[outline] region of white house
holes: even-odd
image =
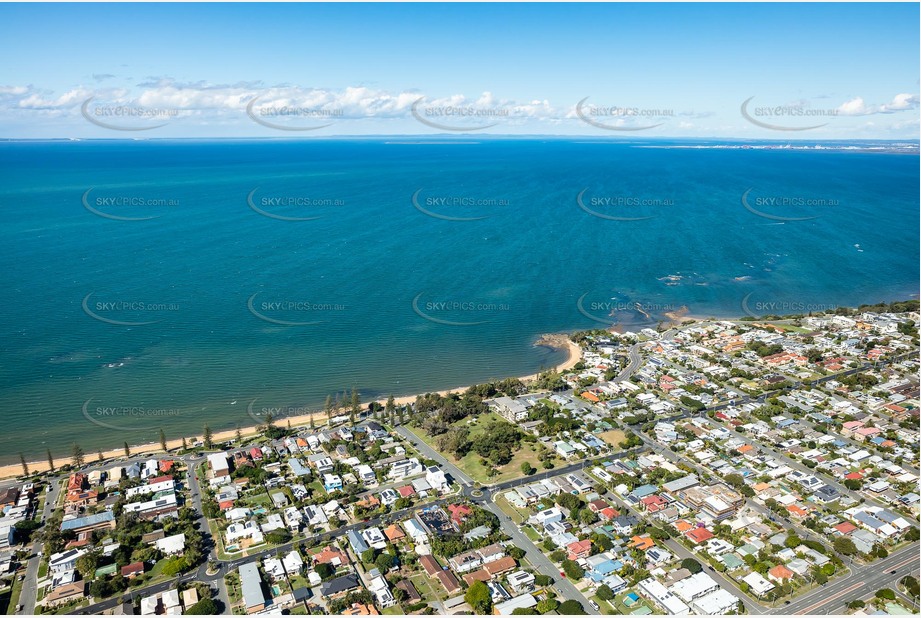
[[[299,510],[293,506],[285,509],[283,516],[286,526],[291,532],[295,532],[299,531],[303,521],[303,516]]]
[[[364,539],[370,547],[381,550],[386,548],[387,538],[379,528],[375,527],[371,527],[362,531],[361,534]]]
[[[774,589],[774,584],[769,581],[757,572],[753,571],[744,577],[742,581],[749,585],[752,592],[759,597]]]
[[[367,487],[377,486],[377,478],[371,466],[364,464],[355,467],[354,469],[359,481]]]
[[[231,544],[247,538],[251,539],[253,543],[257,545],[262,543],[264,539],[263,533],[260,528],[257,522],[253,521],[248,521],[244,523],[233,523],[227,528],[225,532],[227,543]]]
[[[298,551],[292,549],[282,560],[284,568],[289,577],[299,576],[303,570],[304,562]]]
[[[449,490],[449,484],[445,474],[441,469],[435,466],[431,466],[426,469],[426,480],[432,488],[439,492],[444,493]]]
[[[392,606],[396,603],[394,596],[393,596],[387,583],[383,576],[378,575],[372,579],[368,585],[368,589],[375,597],[378,603],[382,608],[386,608]]]
[[[162,552],[167,555],[174,555],[182,553],[185,547],[185,535],[181,533],[163,538],[156,541],[156,547]]]

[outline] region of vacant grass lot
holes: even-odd
[[[521,464],[527,462],[534,468],[540,469],[540,464],[538,458],[535,444],[529,443],[522,443],[522,448],[516,452],[509,463],[497,468],[499,475],[488,477],[489,466],[482,463],[483,458],[472,451],[459,460],[454,459],[453,454],[442,453],[447,459],[466,473],[475,480],[483,484],[494,484],[521,477]],[[468,423],[466,418],[457,422],[452,426],[469,428],[471,440],[484,432],[487,425],[492,421],[507,422],[495,413],[486,413],[477,417],[475,422]],[[409,426],[412,432],[434,449],[438,450],[435,446],[434,441],[423,429]]]
[[[598,437],[613,447],[618,448],[618,444],[626,439],[625,433],[623,431],[615,429],[601,433]]]

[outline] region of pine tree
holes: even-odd
[[[99,462],[103,462],[104,460],[104,456],[102,451],[100,449],[97,454],[97,459]]]
[[[75,468],[81,468],[84,464],[84,452],[82,448],[74,441],[72,452],[72,463]]]
[[[360,398],[357,390],[353,387],[351,391],[351,395],[350,400],[351,400],[350,411],[350,420],[352,425],[355,425],[360,414]]]
[[[167,441],[165,433],[162,427],[159,431],[159,438],[161,447],[163,451],[168,451],[167,446]]]
[[[53,472],[55,471],[55,465],[53,456],[49,448],[47,451],[47,458],[49,466],[50,471]]]
[[[182,449],[183,451],[187,450],[187,441],[186,437],[183,436],[181,441]]]
[[[131,452],[130,447],[127,441],[125,442],[124,443],[124,452],[126,457],[130,457],[131,456]]]
[[[29,469],[28,464],[23,454],[21,453],[19,454],[20,460],[20,461],[23,471],[23,475],[28,477],[29,473]]]
[[[333,415],[333,407],[332,396],[328,395],[325,402],[325,411],[327,418],[331,418]]]
[[[239,424],[236,425],[235,434],[235,439],[238,444],[242,441],[242,433]]]
[[[212,431],[209,425],[205,424],[203,430],[203,443],[205,448],[209,450],[213,447],[212,435]]]

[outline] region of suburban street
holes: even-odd
[[[24,608],[20,611],[15,614],[24,615],[33,613],[37,597],[37,586],[38,574],[41,558],[37,553],[43,548],[39,533],[35,533],[36,540],[32,544],[30,550],[30,556],[27,561],[25,577],[19,602]],[[44,506],[42,512],[38,515],[43,521],[50,517],[53,511],[55,503],[58,499],[60,482],[51,485],[46,493]]]
[[[552,577],[560,598],[579,601],[587,612],[597,614],[591,607],[588,600],[548,557],[494,501],[499,493],[548,478],[578,472],[599,462],[635,456],[644,452],[655,452],[673,462],[691,466],[703,480],[713,474],[694,461],[663,446],[634,427],[635,434],[645,442],[642,446],[613,454],[598,456],[560,467],[490,485],[480,484],[404,426],[397,426],[395,431],[414,446],[423,457],[438,462],[442,469],[460,485],[459,492],[435,500],[345,526],[313,537],[312,543],[324,543],[370,526],[384,526],[411,516],[420,509],[445,506],[463,497],[496,514],[503,533],[509,536],[514,545],[524,550],[528,562],[539,572]],[[919,570],[919,559],[916,546],[910,546],[867,565],[857,565],[847,557],[850,573],[776,608],[755,601],[741,591],[733,579],[710,569],[708,574],[742,600],[750,614],[834,613],[850,600],[870,595],[882,587],[896,588],[893,581]],[[204,459],[204,454],[191,454],[180,457],[188,469],[189,504],[198,512],[197,524],[204,538],[208,559],[193,572],[141,588],[129,589],[123,595],[76,610],[81,614],[97,613],[113,608],[121,602],[171,589],[179,582],[197,581],[210,584],[228,613],[230,604],[223,576],[241,565],[284,553],[304,543],[302,539],[277,546],[243,557],[226,560],[218,558],[217,546],[202,510],[202,493],[196,468]],[[30,556],[26,563],[24,586],[19,602],[25,607],[20,614],[30,614],[35,607],[41,542],[32,542]],[[641,343],[635,343],[628,350],[628,363],[614,381],[628,380],[642,365]],[[52,480],[40,518],[50,517],[66,476]],[[758,448],[798,470],[811,474],[817,472],[758,441]],[[827,543],[828,539],[784,517],[783,527],[793,530],[801,537]],[[139,455],[88,467],[84,470],[107,470],[126,462],[150,460],[150,455]],[[672,553],[681,558],[696,558],[694,553],[672,538],[663,543]],[[705,416],[706,410],[694,412],[685,409],[679,413],[659,420],[673,420],[699,416],[715,427],[719,424]],[[750,499],[746,499],[747,506],[772,521],[778,521],[780,516]],[[736,400],[711,406],[708,410],[717,410],[749,401],[763,401],[767,395],[754,399],[742,395]],[[639,517],[639,513],[625,501],[604,489],[603,494],[623,509]],[[860,499],[860,495],[833,481],[826,481],[841,493]],[[218,564],[217,572],[210,574],[206,571],[209,563]],[[676,329],[662,334],[663,339],[674,337]],[[587,402],[583,405],[601,413],[605,411]],[[899,597],[910,604],[911,600],[898,590]],[[734,434],[747,441],[748,437],[730,428]],[[0,487],[18,484],[7,480]]]

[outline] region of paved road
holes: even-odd
[[[629,378],[638,370],[642,363],[643,358],[639,351],[642,346],[648,342],[637,342],[630,347],[628,353],[628,364],[611,382],[621,382]],[[660,334],[659,339],[667,341],[672,340],[679,329],[672,328]]]
[[[782,523],[777,521],[779,517],[774,512],[749,498],[744,499],[747,506],[764,517],[787,528],[793,528],[800,538],[813,540],[829,546],[829,539],[789,519],[785,519]],[[654,451],[676,463],[684,463],[694,468],[701,480],[715,477],[714,473],[688,457],[676,453],[652,440],[641,432],[636,433]],[[847,557],[841,556],[847,562],[851,561]]]
[[[34,614],[35,605],[37,601],[37,588],[38,572],[41,559],[37,554],[43,545],[40,539],[41,535],[38,530],[33,533],[33,538],[38,539],[33,542],[30,552],[30,557],[27,562],[25,577],[19,603],[23,606],[23,610],[15,613],[22,615]],[[58,497],[60,485],[57,481],[49,484],[43,511],[35,516],[43,520],[51,516],[54,505]]]
[[[728,590],[735,594],[743,603],[750,614],[763,614],[765,610],[739,589],[735,581],[713,570],[706,573]],[[702,564],[707,564],[693,553],[674,539],[665,540],[666,547],[675,555],[683,559],[688,558],[694,559]],[[624,510],[641,520],[646,520],[645,516],[615,494],[608,492],[603,496],[620,506]]]
[[[788,615],[799,614],[829,614],[842,613],[846,603],[852,600],[872,596],[877,590],[887,587],[895,589],[897,580],[910,573],[917,572],[920,565],[917,545],[911,545],[881,560],[865,565],[852,567],[851,574],[839,579],[832,580],[827,584],[795,600],[772,609],[767,613]]]
[[[724,424],[720,424],[704,415],[702,419],[715,427],[722,426],[737,437],[753,444],[759,451],[768,453],[791,468],[807,474],[819,477],[825,483],[836,489],[840,494],[849,496],[855,500],[860,501],[862,497],[867,501],[885,508],[891,507],[871,496],[867,496],[851,490],[834,480],[828,475],[810,468],[798,461],[793,460],[784,453],[773,448],[762,441],[754,439],[739,432],[730,426]],[[904,518],[914,527],[918,529],[918,524],[913,517]]]
[[[427,458],[439,462],[444,469],[457,481],[461,484],[470,487],[474,485],[474,480],[439,453],[421,440],[406,427],[402,425],[396,428],[396,432],[411,443]]]
[[[577,600],[588,613],[598,615],[597,611],[593,610],[588,603],[588,599],[578,590],[572,582],[562,576],[560,571],[548,557],[538,548],[531,541],[511,519],[498,506],[491,502],[487,502],[481,505],[499,518],[501,530],[510,537],[515,545],[525,551],[527,560],[537,571],[554,579],[553,587],[557,590],[562,600]]]
[[[564,600],[577,600],[588,613],[597,614],[588,603],[588,599],[577,589],[573,583],[561,576],[560,571],[549,559],[492,500],[496,494],[522,485],[531,483],[547,478],[577,472],[589,464],[600,461],[632,456],[645,449],[637,449],[613,455],[601,456],[564,467],[550,470],[530,476],[515,479],[494,485],[482,487],[480,496],[471,496],[469,489],[473,484],[473,480],[405,427],[399,427],[397,431],[427,457],[439,462],[445,470],[467,487],[466,492],[472,500],[496,515],[500,522],[500,529],[512,539],[516,546],[524,550],[529,563],[539,572],[552,577],[555,581],[554,586]]]

